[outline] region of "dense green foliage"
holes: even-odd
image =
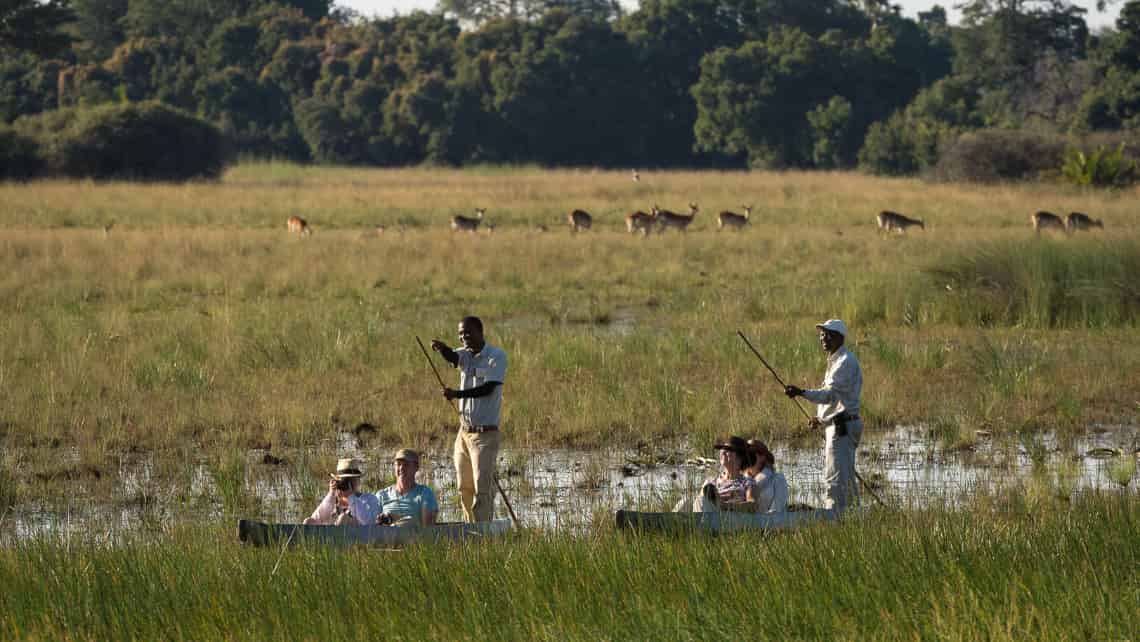
[[[217,177],[223,169],[227,153],[223,136],[213,124],[157,102],[106,105],[88,109],[68,108],[17,120],[13,136],[0,136],[5,155],[16,160],[14,167],[42,168],[48,175],[105,179],[180,180]],[[30,154],[28,141],[35,141],[34,155]]]
[[[67,0],[2,0],[0,4],[0,52],[29,51],[42,55],[51,56],[59,53],[70,45],[72,38],[62,31],[61,27],[72,19]]]
[[[1040,130],[1049,136],[1140,127],[1140,1],[1126,2],[1115,30],[1090,36],[1081,10],[1066,0],[982,0],[966,3],[962,25],[949,25],[940,7],[909,20],[885,2],[754,0],[644,0],[628,15],[617,2],[605,0],[440,0],[438,12],[365,20],[322,0],[245,0],[229,3],[158,0],[36,3],[12,0],[5,7],[35,39],[0,34],[0,120],[66,107],[158,99],[214,122],[242,154],[344,164],[391,165],[486,162],[621,166],[714,165],[821,168],[861,166],[875,173],[906,174],[928,171],[960,134],[981,128]]]
[[[749,639],[963,639],[1018,640],[1126,639],[1133,635],[1140,588],[1140,510],[1134,493],[1081,496],[1071,504],[1031,489],[975,499],[969,510],[875,511],[867,516],[766,537],[753,534],[712,538],[693,535],[670,537],[603,530],[584,538],[530,533],[480,544],[414,547],[390,551],[298,547],[282,555],[277,548],[251,549],[238,545],[231,526],[176,527],[151,537],[106,545],[61,536],[0,548],[0,634],[6,639],[364,639],[613,640],[737,638],[745,631]]]
[[[35,140],[22,135],[13,128],[6,126],[0,126],[0,179],[24,179],[29,178],[39,173],[41,162],[38,156]]]

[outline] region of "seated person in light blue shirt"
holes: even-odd
[[[416,451],[409,449],[401,449],[396,454],[394,459],[396,483],[376,493],[382,511],[377,520],[378,525],[434,525],[438,513],[438,505],[434,492],[427,486],[416,483],[415,478],[419,468],[420,458]]]

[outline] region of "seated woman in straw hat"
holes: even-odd
[[[787,511],[788,487],[785,476],[774,469],[775,461],[775,456],[761,440],[749,439],[747,443],[752,464],[745,468],[744,473],[753,478],[756,483],[756,489],[755,494],[758,512],[774,513]]]
[[[362,475],[362,463],[360,459],[352,458],[343,458],[338,461],[336,473],[330,474],[327,494],[309,518],[304,520],[304,525],[374,525],[380,513],[380,505],[375,495],[360,493],[360,482]]]

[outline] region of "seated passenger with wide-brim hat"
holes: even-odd
[[[356,458],[342,458],[338,462],[335,474],[331,472],[328,484],[328,492],[314,511],[303,523],[307,525],[366,525],[375,523],[380,511],[380,506],[375,495],[362,493],[360,489],[363,465],[361,460]]]
[[[754,479],[743,473],[744,468],[751,464],[752,455],[747,443],[743,438],[734,435],[718,441],[713,447],[718,451],[721,470],[716,477],[706,481],[702,489],[702,498],[706,504],[703,509],[755,512],[757,508],[755,497],[756,484]]]
[[[376,496],[381,509],[377,522],[382,525],[416,525],[427,526],[435,524],[439,509],[437,500],[432,489],[425,485],[417,483],[415,479],[420,467],[420,455],[414,450],[405,448],[397,451],[393,458],[396,483],[378,492]]]
[[[720,473],[704,482],[700,493],[691,503],[693,512],[711,512],[721,510],[749,512],[756,512],[758,507],[756,500],[756,481],[743,473],[743,469],[751,463],[751,453],[746,441],[738,436],[731,436],[717,441],[713,448],[719,451]],[[683,499],[673,510],[684,511],[687,500]]]

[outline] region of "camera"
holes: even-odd
[[[347,491],[351,490],[352,485],[351,483],[352,479],[347,478],[336,480],[335,487],[338,490],[343,491]]]

